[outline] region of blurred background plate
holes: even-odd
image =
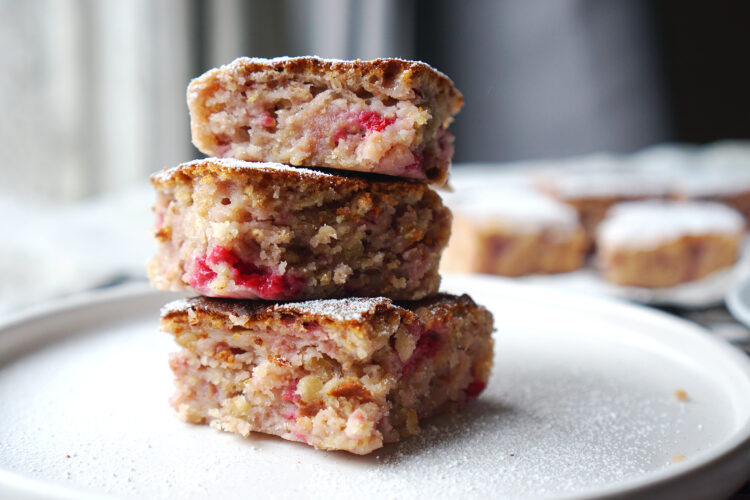
[[[746,326],[750,328],[750,280],[746,280],[746,281],[739,283],[731,289],[726,298],[726,305],[731,315]]]
[[[0,496],[18,498],[103,496],[165,498],[230,497],[243,490],[280,499],[307,496],[341,498],[506,496],[511,497],[663,496],[713,498],[732,493],[750,474],[750,362],[747,357],[694,325],[639,307],[492,278],[456,275],[444,279],[445,290],[468,293],[492,310],[496,319],[495,369],[486,392],[463,412],[426,421],[421,435],[363,457],[318,451],[299,444],[254,434],[250,440],[179,422],[166,402],[173,388],[166,354],[176,348],[169,336],[158,333],[158,308],[171,297],[137,285],[93,293],[7,320],[0,333]]]
[[[715,272],[700,280],[662,289],[655,289],[617,285],[606,281],[596,269],[590,267],[567,273],[552,275],[537,275],[521,278],[522,281],[541,286],[547,286],[577,292],[623,299],[654,306],[670,306],[682,309],[701,309],[722,304],[728,292],[741,276],[745,275],[744,271],[747,267],[747,254],[732,268]]]

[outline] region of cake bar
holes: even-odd
[[[445,271],[474,272],[511,276],[521,276],[534,273],[556,273],[572,271],[582,266],[586,253],[586,237],[575,210],[567,205],[556,201],[528,188],[516,187],[502,189],[476,186],[442,196],[447,205],[452,208],[454,215],[451,239],[441,261],[441,269]]]
[[[485,387],[493,363],[492,315],[484,308],[475,304],[468,296],[439,295],[419,302],[396,303],[386,298],[351,298],[275,304],[200,297],[170,303],[162,309],[162,329],[174,335],[182,349],[171,357],[170,364],[176,379],[176,392],[170,402],[183,420],[246,436],[253,432],[268,433],[328,450],[343,450],[364,455],[388,443],[418,433],[420,420],[442,412],[456,410],[479,395]]]
[[[603,267],[604,278],[618,284],[654,288],[671,286],[700,279],[713,272],[730,266],[736,261],[744,233],[744,220],[739,212],[722,204],[706,202],[673,202],[646,201],[625,203],[614,206],[599,227],[597,244],[599,264]]]
[[[154,175],[151,179],[157,193],[154,233],[159,247],[147,267],[153,285],[162,290],[192,290],[204,296],[274,300],[297,300],[351,296],[386,296],[399,300],[416,300],[436,293],[440,284],[439,260],[450,234],[451,215],[437,194],[424,184],[380,176],[360,177],[340,175],[270,163],[254,163],[231,159],[211,158],[190,162]]]
[[[424,63],[394,59],[380,59],[369,61],[343,61],[322,59],[314,57],[272,59],[240,58],[227,65],[211,70],[190,82],[187,93],[193,142],[198,149],[208,155],[254,161],[272,161],[297,166],[320,167],[377,173],[425,180],[438,184],[445,184],[453,152],[453,138],[447,128],[462,105],[462,97],[448,77]]]
[[[557,172],[549,173],[538,178],[539,186],[542,191],[567,204],[576,210],[587,237],[589,246],[593,247],[596,240],[597,227],[606,215],[608,210],[617,203],[654,199],[667,199],[675,196],[674,190],[667,176],[653,175],[628,168],[628,165],[619,165],[612,157],[599,158],[595,156],[577,166],[572,159],[569,165]]]

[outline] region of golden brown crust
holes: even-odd
[[[358,60],[349,61],[324,59],[313,56],[271,59],[249,58],[238,58],[226,66],[215,68],[192,80],[188,88],[188,95],[197,87],[216,78],[221,72],[228,71],[235,72],[240,75],[246,75],[258,72],[271,71],[288,75],[324,75],[331,80],[349,80],[372,84],[381,83],[386,86],[396,78],[406,87],[419,88],[428,83],[437,86],[439,98],[449,100],[454,114],[458,113],[463,104],[463,96],[455,87],[451,79],[441,72],[422,62],[391,58],[383,58],[366,61]]]
[[[333,299],[299,302],[279,303],[255,300],[237,300],[199,296],[169,303],[162,310],[162,320],[168,320],[180,316],[189,315],[199,322],[216,320],[223,321],[232,316],[234,325],[240,326],[272,320],[305,323],[328,321],[351,326],[364,327],[372,323],[375,318],[389,315],[395,313],[401,316],[410,316],[415,311],[421,308],[429,308],[437,315],[466,315],[478,307],[468,295],[456,296],[442,293],[435,296],[417,301],[404,301],[394,302],[386,297]]]
[[[240,300],[198,296],[170,303],[162,309],[162,318],[167,319],[187,314],[195,314],[199,321],[215,319],[223,320],[230,316],[235,317],[235,324],[244,325],[268,320],[310,322],[335,319],[333,313],[327,313],[322,306],[319,311],[315,311],[315,304],[330,303],[338,303],[341,318],[340,323],[362,326],[370,322],[373,318],[390,310],[400,309],[393,305],[391,300],[383,297],[373,298],[356,298],[320,300],[296,303],[279,303],[256,300]]]
[[[402,308],[412,311],[416,311],[422,308],[428,308],[432,310],[434,315],[453,315],[462,316],[467,315],[476,310],[478,306],[469,295],[463,294],[459,296],[443,293],[417,301],[399,301],[395,304]]]
[[[438,197],[430,188],[423,183],[385,176],[338,171],[334,174],[312,169],[287,166],[275,163],[247,162],[240,160],[221,158],[207,158],[188,162],[156,173],[149,177],[154,188],[163,188],[179,184],[191,183],[194,178],[215,177],[221,180],[229,180],[246,185],[261,185],[261,187],[291,187],[303,191],[310,189],[326,190],[332,189],[338,192],[357,191],[366,191],[392,194],[401,197],[415,192]]]

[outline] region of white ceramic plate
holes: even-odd
[[[168,335],[157,332],[159,307],[171,297],[141,288],[113,290],[88,296],[14,319],[0,328],[0,498],[104,497],[177,498],[308,498],[583,497],[617,495],[644,497],[716,498],[736,490],[750,475],[750,363],[744,355],[693,325],[642,308],[489,278],[453,276],[444,280],[446,290],[468,292],[494,312],[497,324],[495,369],[486,393],[464,412],[427,421],[421,435],[364,457],[317,451],[302,445],[260,435],[247,439],[180,422],[166,403],[173,387],[165,356],[174,346]],[[690,401],[680,401],[675,391],[685,391]]]

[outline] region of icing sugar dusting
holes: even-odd
[[[725,205],[707,202],[671,202],[645,201],[622,203],[614,206],[599,227],[598,232],[599,241],[604,244],[618,246],[639,247],[658,244],[687,235],[717,234],[740,234],[744,228],[744,219],[737,211]]]
[[[189,299],[178,299],[168,303],[161,307],[160,313],[162,317],[167,315],[171,313],[175,313],[182,312],[186,310],[191,307],[191,303]]]
[[[161,315],[184,312],[193,307],[236,315],[248,315],[261,312],[264,310],[268,311],[316,316],[336,321],[352,321],[363,320],[379,306],[391,306],[395,307],[390,299],[384,297],[366,298],[357,297],[338,299],[325,299],[284,303],[270,303],[259,301],[236,301],[225,299],[196,297],[188,299],[181,299],[170,302],[161,308]]]
[[[336,321],[354,321],[363,319],[367,314],[373,312],[376,307],[383,305],[388,306],[392,305],[392,301],[384,297],[378,297],[374,298],[359,298],[325,299],[274,305],[274,311],[285,312],[291,312],[323,317]]]
[[[571,207],[548,197],[528,187],[516,186],[499,188],[485,183],[442,195],[447,205],[456,212],[487,223],[507,227],[520,232],[535,233],[548,228],[575,230],[578,226],[578,217],[576,211]]]
[[[331,174],[301,167],[295,167],[273,162],[252,162],[240,160],[232,158],[219,158],[211,157],[207,158],[194,160],[153,174],[152,179],[162,182],[166,181],[173,177],[178,171],[186,170],[199,165],[206,164],[215,164],[230,169],[239,171],[256,170],[260,170],[274,172],[288,172],[303,176],[326,178],[335,177]]]

